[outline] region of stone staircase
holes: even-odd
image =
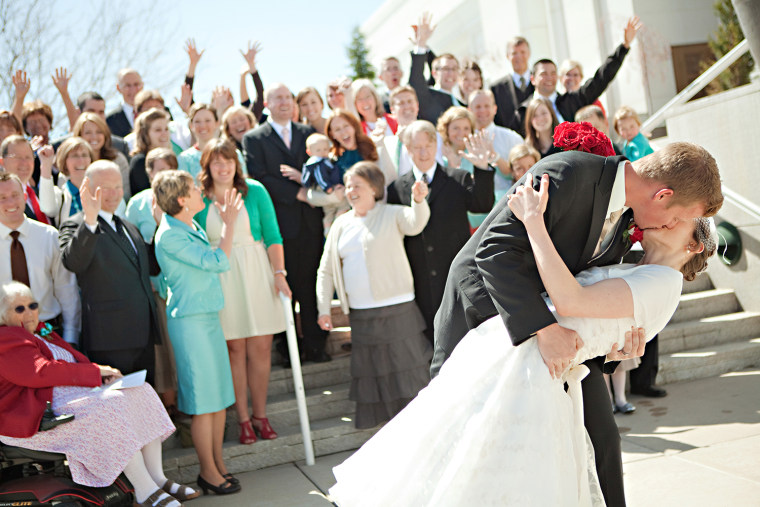
[[[760,365],[760,313],[743,311],[732,289],[715,288],[708,275],[702,274],[695,281],[685,283],[679,306],[671,321],[659,335],[659,370],[657,381],[659,385],[714,376],[727,372]]]
[[[334,330],[330,334],[326,348],[333,360],[327,363],[302,363],[302,371],[315,455],[321,456],[358,448],[378,430],[358,430],[353,426],[354,403],[348,399],[350,380],[350,354],[340,346],[350,340],[350,330],[347,316],[343,315],[336,302],[332,309]],[[231,473],[250,471],[305,459],[304,450],[295,396],[291,370],[272,365],[267,409],[269,419],[279,436],[274,441],[260,440],[251,445],[238,444],[239,431],[234,406],[228,410],[224,449],[225,461]],[[192,447],[182,448],[178,432],[164,443],[164,468],[168,477],[176,481],[191,483],[195,481],[199,470],[197,455]]]
[[[658,384],[662,384],[708,377],[760,364],[760,314],[742,310],[733,290],[715,288],[707,275],[703,274],[694,282],[686,282],[677,312],[659,337],[660,361]],[[351,341],[348,319],[334,303],[333,308],[333,323],[335,327],[328,338],[327,349],[334,361],[319,364],[307,363],[302,366],[315,455],[321,456],[358,448],[378,430],[356,430],[353,423],[354,405],[348,398],[350,379],[350,354],[340,346]],[[250,471],[305,459],[295,398],[291,370],[273,365],[269,389],[268,415],[280,438],[270,441],[261,440],[251,445],[238,444],[237,417],[233,408],[228,409],[226,441],[224,447],[225,460],[231,473]],[[193,448],[182,448],[176,434],[164,444],[164,467],[170,479],[187,483],[193,483],[198,473],[197,457]]]

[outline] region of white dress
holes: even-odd
[[[410,404],[350,458],[333,470],[337,483],[330,491],[331,499],[340,506],[432,506],[439,507],[482,506],[595,506],[604,504],[595,469],[593,449],[583,425],[581,381],[589,371],[581,362],[605,354],[635,325],[645,328],[648,340],[664,328],[677,307],[682,286],[682,275],[669,267],[622,265],[588,269],[576,277],[583,286],[609,278],[623,278],[632,290],[635,318],[603,319],[557,317],[559,324],[577,331],[585,343],[561,381],[551,377],[533,338],[515,348],[499,315],[466,334],[437,376]]]

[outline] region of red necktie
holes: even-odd
[[[19,240],[19,231],[14,230],[10,232],[12,238],[12,242],[10,247],[11,269],[12,279],[28,286],[30,286],[29,274],[24,250],[23,246]]]
[[[44,213],[42,213],[37,197],[33,189],[30,185],[27,185],[26,190],[26,194],[31,203],[35,216],[38,221],[49,225],[50,223],[48,219]]]

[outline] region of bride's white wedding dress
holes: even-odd
[[[677,307],[682,286],[682,274],[670,268],[654,265],[618,265],[584,271],[576,277],[583,286],[608,278],[623,278],[632,290],[635,318],[607,319],[557,317],[561,326],[576,330],[585,343],[561,381],[551,377],[533,338],[515,348],[499,315],[466,334],[437,376],[412,402],[351,457],[333,470],[338,483],[329,491],[331,499],[341,507],[470,506],[595,506],[604,504],[595,469],[593,450],[584,427],[580,381],[588,371],[582,361],[608,353],[614,343],[622,344],[625,332],[636,326],[645,328],[648,340],[664,328]]]

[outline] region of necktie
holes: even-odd
[[[132,253],[134,258],[138,260],[138,256],[135,248],[127,237],[126,232],[120,218],[114,214],[113,219],[116,226],[116,231],[120,242],[126,247],[127,247],[128,251]]]
[[[429,179],[427,173],[423,173],[421,179],[425,184],[429,184]]]
[[[521,92],[524,92],[526,87],[526,81],[524,77],[525,76],[520,76],[520,82],[519,87]]]
[[[12,279],[30,286],[29,274],[24,249],[22,244],[18,239],[20,232],[15,230],[10,232],[12,239],[10,250]]]
[[[623,209],[619,209],[610,213],[610,215],[605,221],[602,228],[601,234],[596,247],[593,255],[595,256],[601,253],[602,248],[601,247],[607,235],[613,231],[616,224],[622,215],[623,213]]]
[[[291,142],[289,133],[289,129],[285,126],[282,130],[282,138],[284,143],[289,150],[291,146]]]
[[[50,223],[47,217],[41,210],[39,202],[35,193],[32,187],[27,184],[25,192],[31,204],[32,209],[35,215],[36,220],[49,225]]]

